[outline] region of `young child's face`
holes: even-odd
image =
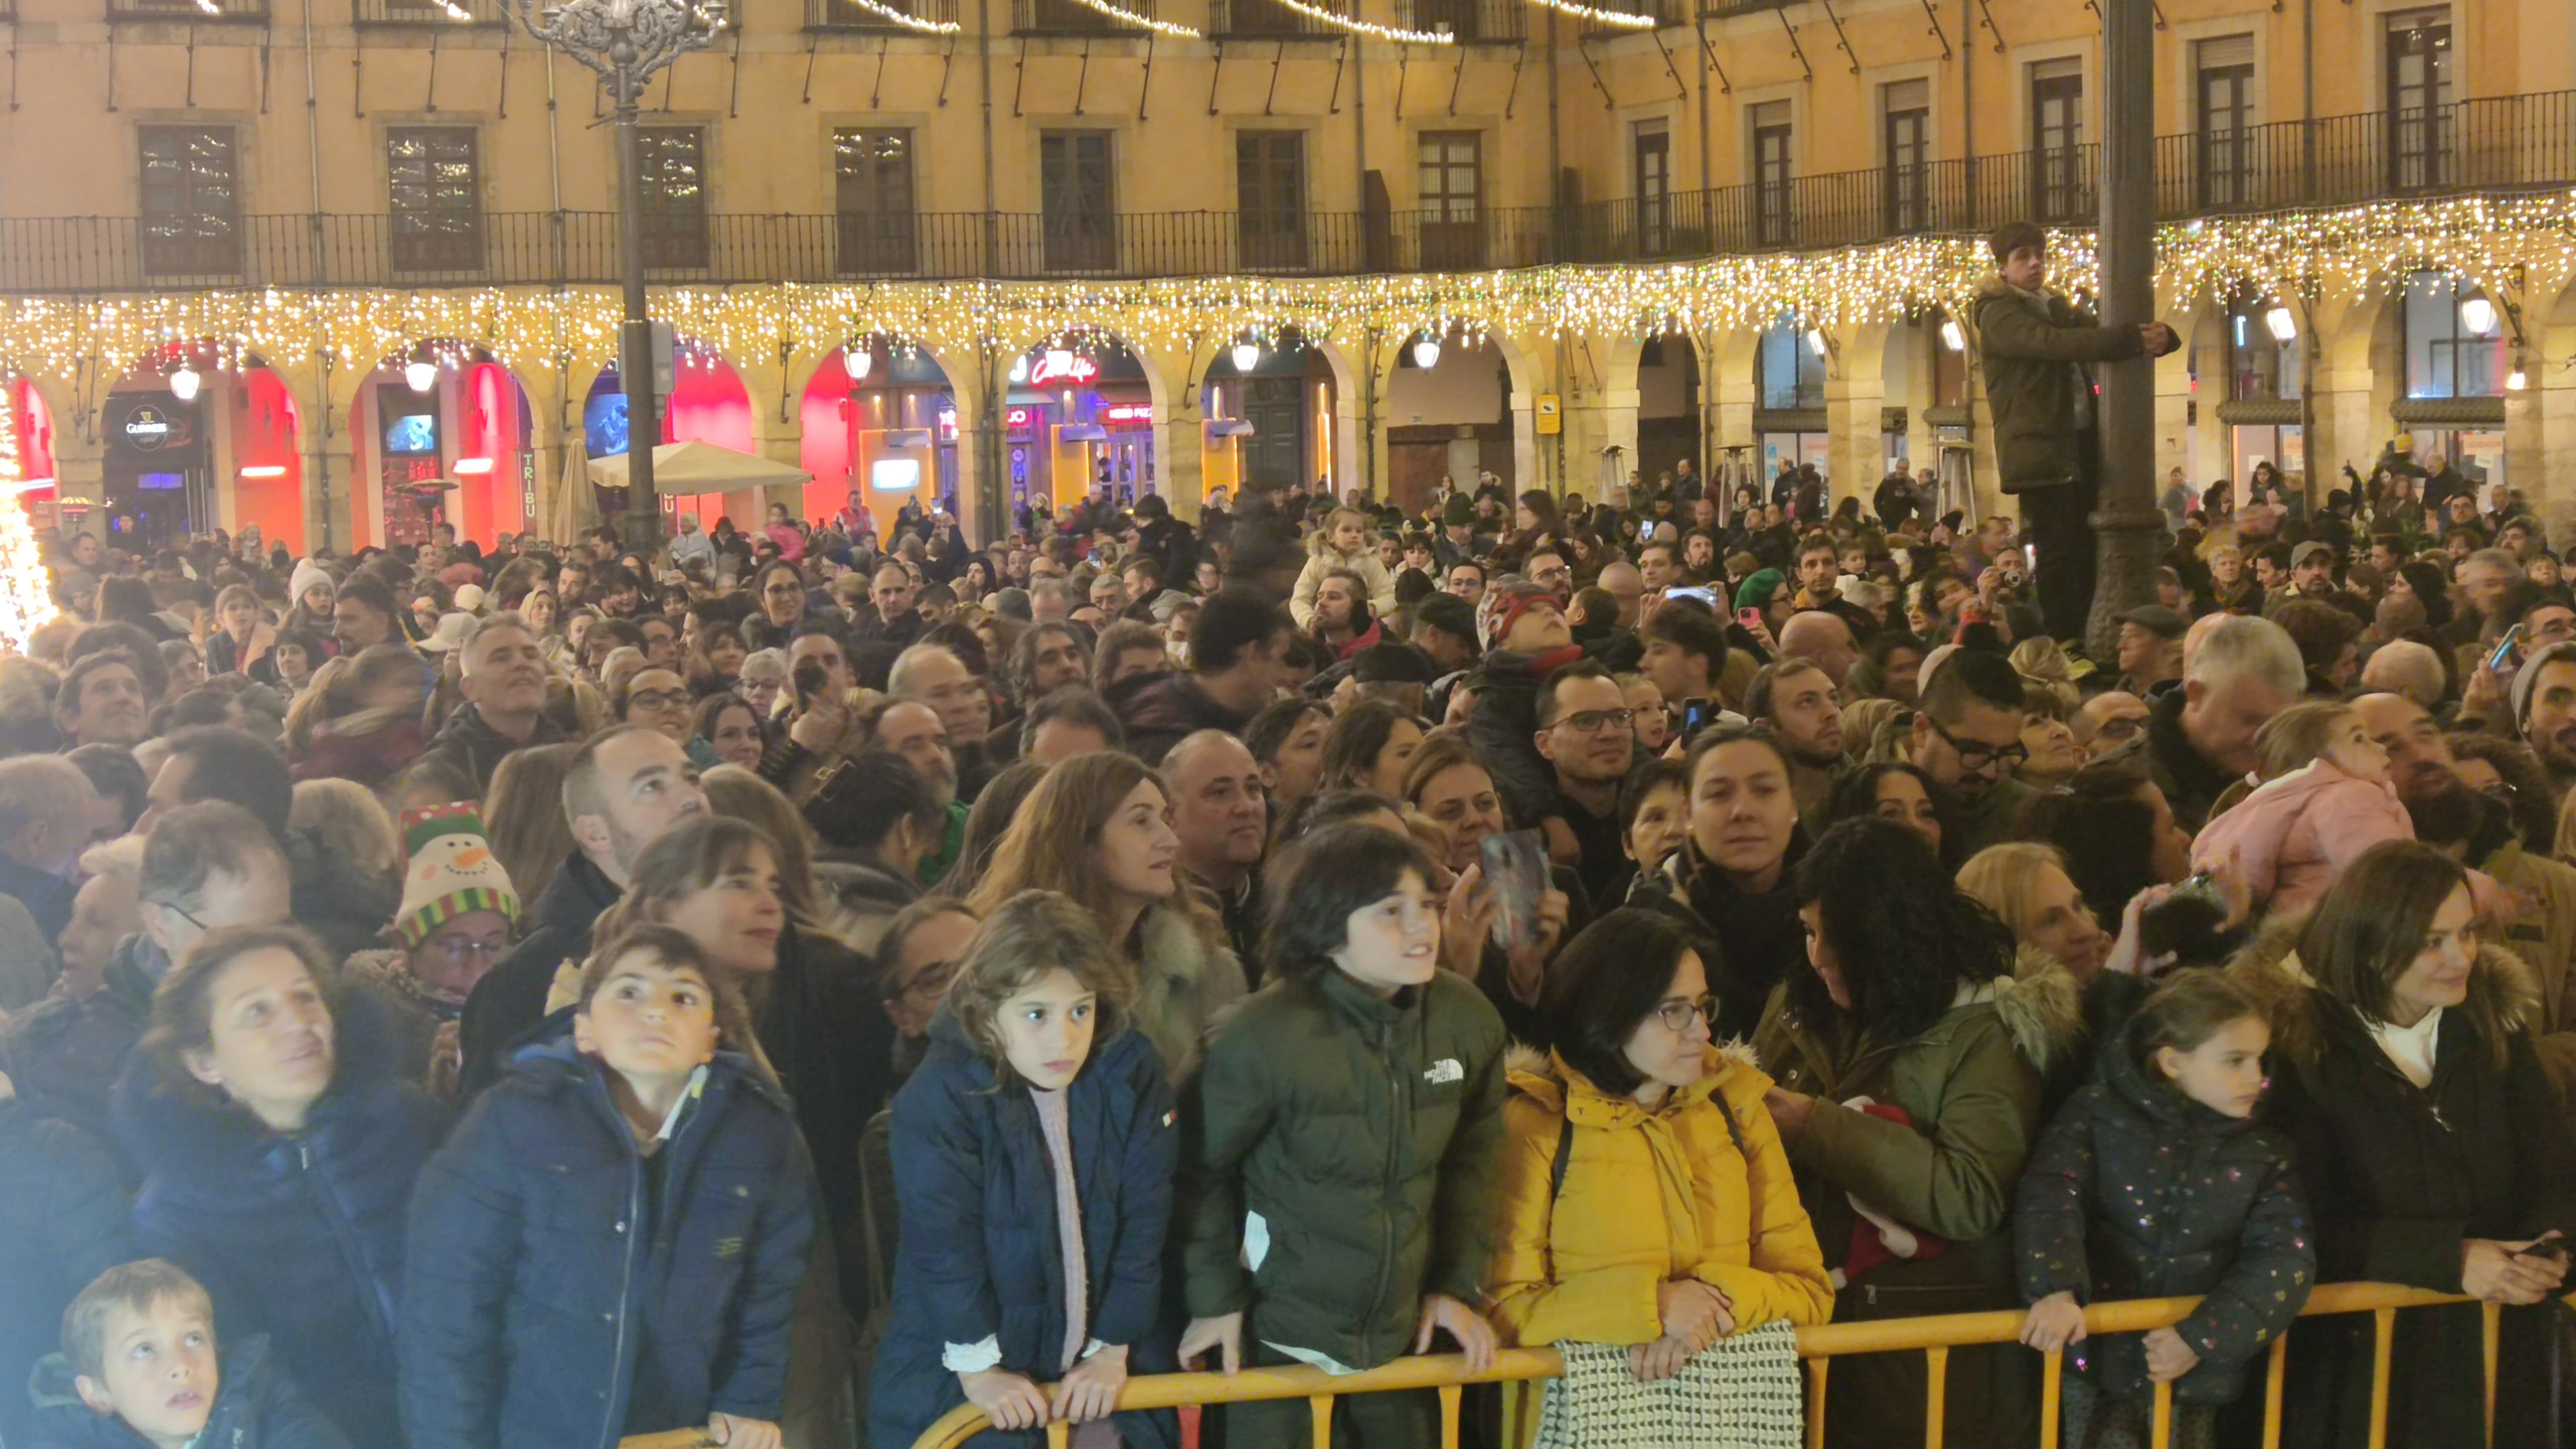
[[[1358,519],[1344,514],[1333,521],[1331,532],[1332,541],[1336,549],[1345,555],[1354,555],[1360,552],[1366,541],[1364,528]]]
[[[1437,967],[1441,930],[1441,904],[1421,875],[1408,869],[1388,895],[1358,908],[1347,917],[1345,943],[1333,956],[1336,967],[1382,995],[1430,981]]]
[[[2386,748],[2371,737],[2357,713],[2347,712],[2336,721],[2326,755],[2338,768],[2358,779],[2378,784],[2387,780],[2390,757]]]
[[[2228,1023],[2190,1053],[2163,1046],[2156,1054],[2158,1068],[2182,1093],[2228,1117],[2249,1118],[2260,1100],[2264,1079],[2261,1059],[2270,1042],[2269,1028],[2261,1018],[2249,1016]]]
[[[1003,1001],[994,1024],[1010,1067],[1039,1090],[1063,1090],[1077,1076],[1089,1055],[1097,1022],[1097,996],[1071,972],[1058,967]]]
[[[629,1077],[667,1077],[684,1074],[711,1060],[718,1039],[712,988],[696,968],[671,966],[650,952],[631,952],[612,967],[586,1008],[574,1017],[577,1049],[601,1059],[609,1068]]]
[[[214,1329],[201,1304],[167,1294],[140,1311],[120,1306],[108,1315],[102,1338],[102,1378],[78,1377],[75,1386],[85,1405],[99,1415],[117,1417],[159,1449],[179,1449],[205,1428],[218,1392],[220,1379]]]

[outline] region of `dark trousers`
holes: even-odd
[[[2085,637],[2096,586],[2099,553],[2088,516],[2098,507],[2098,478],[2089,474],[2072,482],[2032,488],[2015,496],[2037,553],[2035,587],[2036,600],[2048,633],[2061,640],[2080,640]]]
[[[1440,1439],[1438,1395],[1430,1389],[1341,1396],[1334,1399],[1332,1444],[1357,1449],[1434,1449]],[[1221,1449],[1303,1449],[1313,1443],[1311,1408],[1305,1399],[1229,1404],[1210,1416],[1222,1427],[1208,1440]],[[1246,1366],[1276,1367],[1295,1362],[1264,1343],[1246,1342]]]

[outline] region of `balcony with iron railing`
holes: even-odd
[[[1838,173],[1572,206],[1303,213],[1143,212],[1056,222],[1029,212],[770,215],[656,213],[646,239],[646,263],[657,281],[679,284],[1176,276],[1264,273],[1325,276],[1680,259],[1771,250],[1843,247],[1917,235],[1984,233],[2014,218],[2086,226],[2097,208],[2097,157],[2092,146]],[[207,287],[612,285],[620,279],[619,225],[614,212],[503,213],[441,217],[434,226],[410,215],[263,215],[156,218],[0,218],[0,293],[108,292]],[[2576,91],[2462,102],[2431,116],[2349,116],[2158,139],[2155,196],[2160,220],[2456,194],[2563,188],[2576,173]]]
[[[1527,38],[1527,0],[1398,0],[1398,22],[1407,29],[1425,32],[1446,32],[1459,44],[1519,44]]]
[[[105,16],[111,22],[166,22],[267,24],[270,18],[268,0],[107,0]]]
[[[1350,33],[1274,0],[1210,0],[1209,35],[1221,39],[1253,38],[1267,40],[1308,39],[1338,41]],[[1307,6],[1347,17],[1352,15],[1352,0],[1302,0]]]

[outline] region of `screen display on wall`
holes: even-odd
[[[878,492],[917,490],[921,477],[921,467],[918,460],[912,459],[889,458],[877,460],[871,467],[870,486]]]
[[[440,452],[437,415],[433,410],[387,415],[384,428],[383,450],[388,456],[405,457],[435,456]]]

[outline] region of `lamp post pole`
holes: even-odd
[[[2098,247],[2102,324],[2127,329],[2153,320],[2154,215],[2153,158],[2154,53],[2152,0],[2102,0],[2104,92]],[[2156,546],[2164,521],[2154,498],[2155,360],[2142,357],[2103,366],[2100,421],[2103,470],[2097,511],[2091,517],[2099,542],[2099,572],[2086,641],[2096,660],[2115,657],[2119,612],[2153,601]]]
[[[726,21],[727,0],[561,0],[538,7],[535,0],[518,0],[518,17],[533,38],[562,51],[598,74],[611,94],[619,160],[623,312],[618,367],[628,406],[628,503],[626,525],[629,545],[649,558],[663,543],[651,453],[661,433],[643,250],[643,176],[638,119],[639,100],[647,81],[686,52],[710,47]]]

